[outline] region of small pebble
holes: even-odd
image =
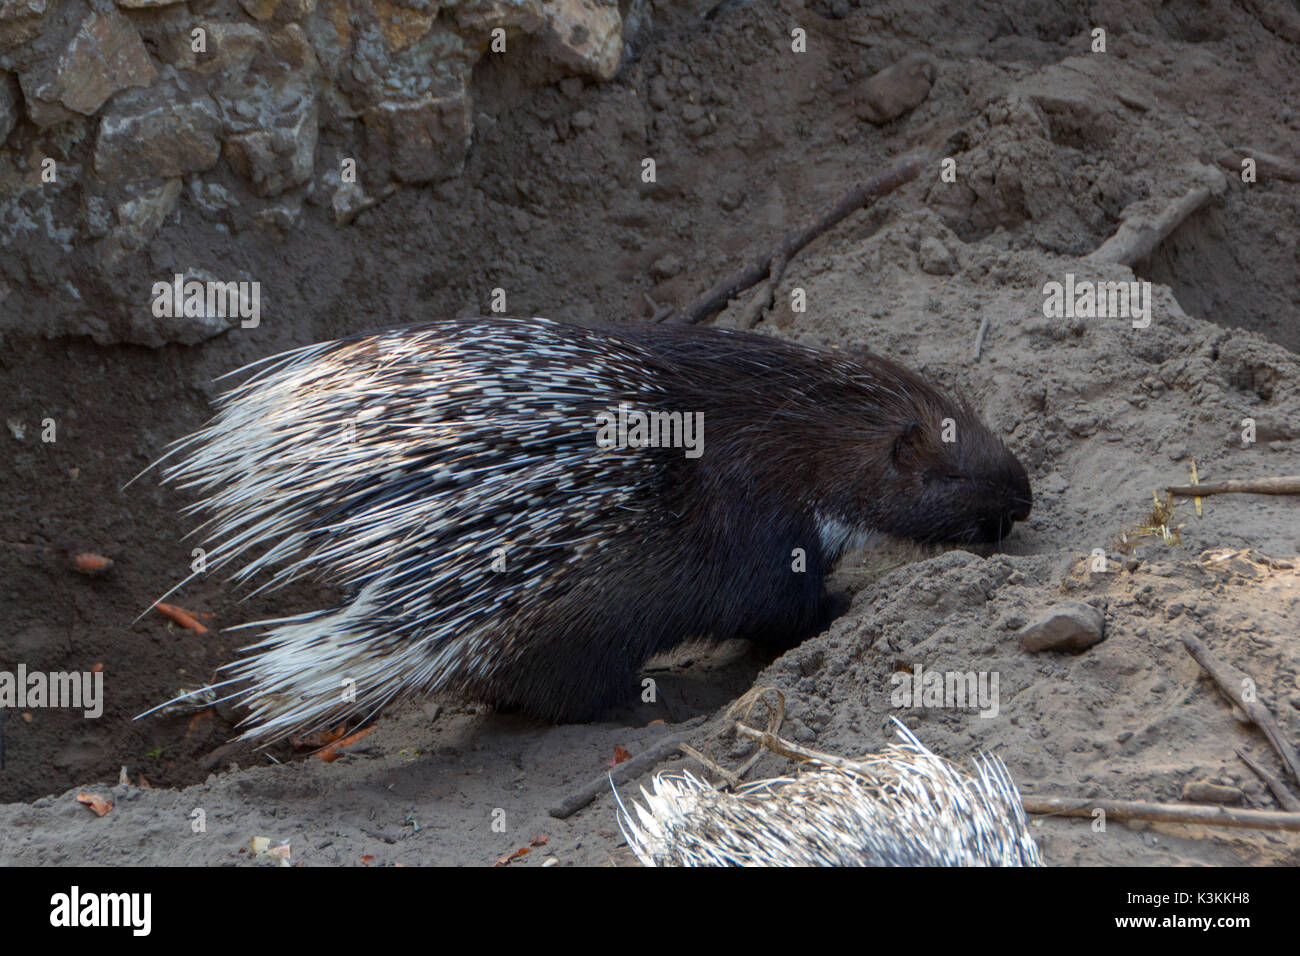
[[[952,275],[957,271],[958,265],[954,255],[941,241],[933,237],[929,237],[922,241],[919,251],[919,259],[922,270],[928,274],[937,275]]]
[[[1097,609],[1081,602],[1067,601],[1056,605],[1017,634],[1022,647],[1032,653],[1047,651],[1066,651],[1078,653],[1100,642],[1105,636],[1105,616]]]

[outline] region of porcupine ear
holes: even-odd
[[[912,420],[903,426],[894,440],[891,450],[891,460],[895,468],[901,471],[912,471],[920,465],[919,450],[922,441],[924,425],[918,420]]]

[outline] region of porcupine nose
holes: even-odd
[[[998,495],[999,505],[982,524],[977,533],[977,540],[984,542],[999,542],[1010,534],[1015,523],[1027,519],[1032,509],[1032,498],[1026,482],[1024,488],[1017,485],[1006,489]]]

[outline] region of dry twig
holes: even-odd
[[[1115,233],[1086,258],[1095,262],[1116,263],[1131,266],[1148,258],[1163,241],[1189,217],[1212,199],[1226,190],[1226,179],[1220,170],[1210,167],[1204,167],[1207,183],[1190,189],[1182,196],[1171,201],[1154,217],[1139,213],[1126,218]]]
[[[666,321],[681,324],[694,324],[706,320],[720,311],[737,295],[767,278],[775,278],[770,283],[769,297],[774,291],[786,264],[808,244],[872,200],[889,193],[915,178],[929,161],[925,157],[915,155],[906,157],[881,174],[854,186],[829,205],[806,226],[789,232],[775,248],[765,253],[749,265],[718,283],[686,307],[667,317]]]
[[[1274,795],[1284,810],[1295,812],[1300,811],[1300,800],[1286,787],[1285,783],[1260,762],[1239,748],[1236,752],[1239,758],[1252,770]]]
[[[1057,796],[1034,796],[1021,799],[1027,813],[1046,815],[1089,817],[1099,808],[1107,817],[1118,821],[1129,820],[1142,820],[1155,822],[1300,831],[1300,813],[1227,808],[1220,806],[1151,803],[1102,799],[1096,800]]]
[[[1166,491],[1175,496],[1194,497],[1230,493],[1249,493],[1279,495],[1289,495],[1300,494],[1300,476],[1293,475],[1254,479],[1241,479],[1212,483],[1200,483],[1191,485],[1166,487]]]
[[[1184,635],[1181,639],[1188,651],[1220,688],[1264,734],[1295,781],[1300,784],[1300,756],[1285,736],[1268,708],[1258,700],[1247,700],[1243,692],[1244,676],[1212,654],[1203,642],[1189,635]]]

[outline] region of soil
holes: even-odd
[[[215,257],[262,280],[263,322],[193,347],[100,347],[83,339],[9,335],[0,354],[7,468],[0,489],[0,670],[103,671],[107,703],[99,720],[52,708],[8,713],[0,785],[0,863],[211,864],[251,861],[254,836],[290,844],[294,864],[488,864],[546,837],[511,865],[627,863],[610,793],[562,821],[546,811],[607,770],[619,747],[636,755],[670,732],[703,750],[723,728],[725,705],[756,684],[781,690],[788,707],[784,736],[845,756],[881,748],[897,715],[934,751],[962,762],[982,749],[1000,754],[1024,793],[1179,802],[1188,783],[1213,782],[1240,791],[1241,806],[1276,808],[1276,800],[1234,753],[1245,749],[1280,775],[1279,761],[1181,646],[1190,633],[1251,678],[1291,741],[1300,740],[1300,500],[1235,494],[1178,504],[1181,541],[1117,546],[1151,511],[1153,489],[1186,482],[1193,460],[1202,481],[1300,473],[1300,183],[1228,173],[1227,193],[1183,224],[1134,270],[1083,258],[1114,232],[1131,203],[1180,197],[1227,146],[1300,156],[1300,51],[1235,4],[1100,4],[1086,17],[1072,4],[837,4],[727,4],[713,12],[666,5],[613,82],[525,90],[482,65],[474,146],[464,176],[433,189],[401,189],[342,229],[320,207],[308,207],[306,227],[280,240],[168,221],[138,265],[140,277]],[[1034,484],[1034,514],[995,551],[923,550],[885,542],[846,561],[838,579],[852,603],[827,631],[776,659],[744,643],[682,650],[656,672],[660,697],[592,724],[552,726],[453,701],[409,701],[383,714],[370,734],[329,764],[285,743],[263,750],[227,744],[239,715],[222,708],[133,719],[184,688],[203,683],[250,638],[233,625],[320,606],[328,591],[298,585],[248,600],[219,580],[199,579],[171,599],[207,617],[200,635],[145,609],[189,572],[187,497],[137,473],[205,419],[221,373],[288,347],[431,316],[486,313],[493,288],[507,290],[508,310],[580,322],[648,320],[659,304],[683,305],[862,178],[918,148],[956,161],[957,183],[926,174],[816,241],[792,262],[759,331],[826,346],[868,345],[967,395],[1023,460]],[[1298,834],[1038,818],[1032,822],[1047,864],[1300,864]],[[1152,281],[1153,320],[1045,318],[1043,285],[1065,277]],[[998,674],[1000,711],[891,707],[892,675],[921,667]],[[881,127],[857,119],[862,85],[877,71],[919,49],[935,64],[934,89],[917,109]],[[1015,633],[1061,600],[1086,601],[1105,612],[1106,640],[1079,654],[1025,652]],[[96,578],[74,572],[70,553],[105,554],[114,567]],[[75,800],[84,791],[112,797],[114,810],[100,818]],[[712,753],[733,766],[746,750],[724,735]],[[788,53],[792,23],[808,30],[808,53]],[[1090,53],[1093,22],[1107,27],[1107,53]],[[657,158],[657,183],[639,181],[643,157]],[[750,777],[790,770],[769,755]],[[1111,555],[1105,572],[1089,570],[1095,548]],[[57,441],[40,441],[43,420],[54,420]],[[1243,419],[1253,419],[1257,441],[1242,443]],[[790,310],[794,289],[805,291],[807,311]],[[743,300],[716,319],[735,325]],[[648,774],[619,788],[630,798]]]

